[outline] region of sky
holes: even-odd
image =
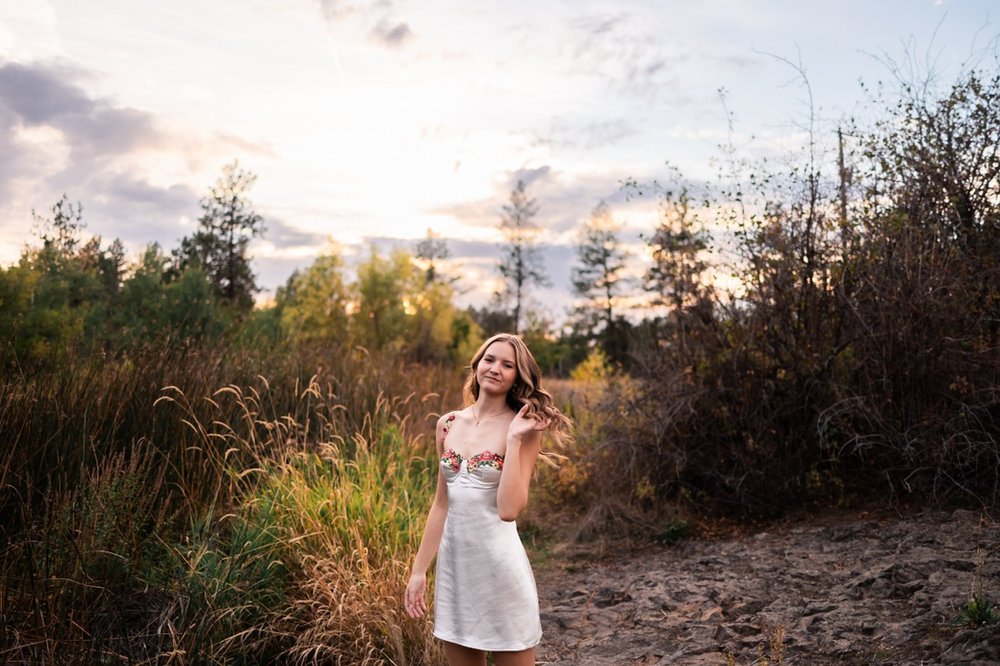
[[[641,233],[652,233],[658,218],[653,197],[626,198],[622,181],[670,178],[667,162],[692,180],[712,178],[723,142],[753,150],[779,152],[802,141],[809,96],[790,61],[805,70],[819,127],[828,136],[843,119],[866,111],[861,85],[892,79],[890,62],[948,74],[988,50],[995,60],[997,0],[614,0],[538,0],[406,2],[387,0],[0,0],[0,264],[14,263],[34,232],[33,211],[44,215],[63,194],[82,204],[86,233],[123,241],[132,257],[153,240],[169,251],[196,228],[200,200],[233,160],[258,178],[249,196],[268,231],[250,247],[263,298],[322,252],[338,251],[354,261],[371,246],[410,248],[430,230],[447,242],[466,304],[483,305],[496,285],[500,215],[514,185],[522,179],[538,205],[551,287],[533,290],[533,306],[558,318],[571,303],[569,278],[580,228],[601,200],[623,225],[622,242],[635,246],[634,270],[643,268]]]

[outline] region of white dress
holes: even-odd
[[[502,521],[497,510],[497,493],[504,458],[485,451],[466,460],[445,445],[445,454],[440,463],[447,483],[448,511],[437,559],[434,599],[435,614],[434,635],[439,639],[476,649],[492,651],[517,651],[536,646],[542,636],[536,587],[527,556],[519,538],[515,523]],[[451,414],[446,421],[444,431],[446,436],[455,417]]]

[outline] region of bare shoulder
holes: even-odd
[[[452,411],[445,415],[450,421],[447,425],[448,428],[456,424],[463,426],[467,425],[471,425],[474,423],[473,408],[471,406]]]
[[[437,432],[440,433],[450,420],[453,420],[455,412],[446,412],[441,415],[437,421],[436,428]]]

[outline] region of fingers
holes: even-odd
[[[407,613],[411,618],[419,618],[427,611],[426,602],[424,596],[424,585],[417,586],[409,585],[405,591],[404,606]]]
[[[414,619],[421,617],[424,613],[427,610],[422,601],[415,605],[411,606],[407,606],[406,611],[409,616]]]

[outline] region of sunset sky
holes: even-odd
[[[665,178],[667,161],[693,179],[709,178],[728,131],[725,108],[735,114],[733,141],[749,150],[777,151],[800,140],[806,94],[783,59],[801,62],[809,77],[823,133],[862,108],[861,80],[868,84],[891,78],[886,60],[902,61],[908,51],[946,75],[985,49],[996,68],[996,0],[757,0],[423,2],[312,0],[3,0],[0,4],[0,262],[10,264],[32,236],[32,209],[44,214],[63,193],[82,204],[88,233],[122,239],[132,254],[153,240],[170,249],[194,229],[199,200],[233,159],[259,177],[250,197],[267,222],[267,235],[253,245],[254,267],[267,294],[334,240],[354,256],[371,242],[408,247],[430,228],[447,241],[471,303],[478,300],[494,278],[499,213],[517,179],[525,179],[539,206],[553,288],[536,294],[536,303],[566,305],[575,234],[592,209],[603,199],[626,225],[624,240],[633,244],[656,224],[654,201],[624,201],[621,180]]]

